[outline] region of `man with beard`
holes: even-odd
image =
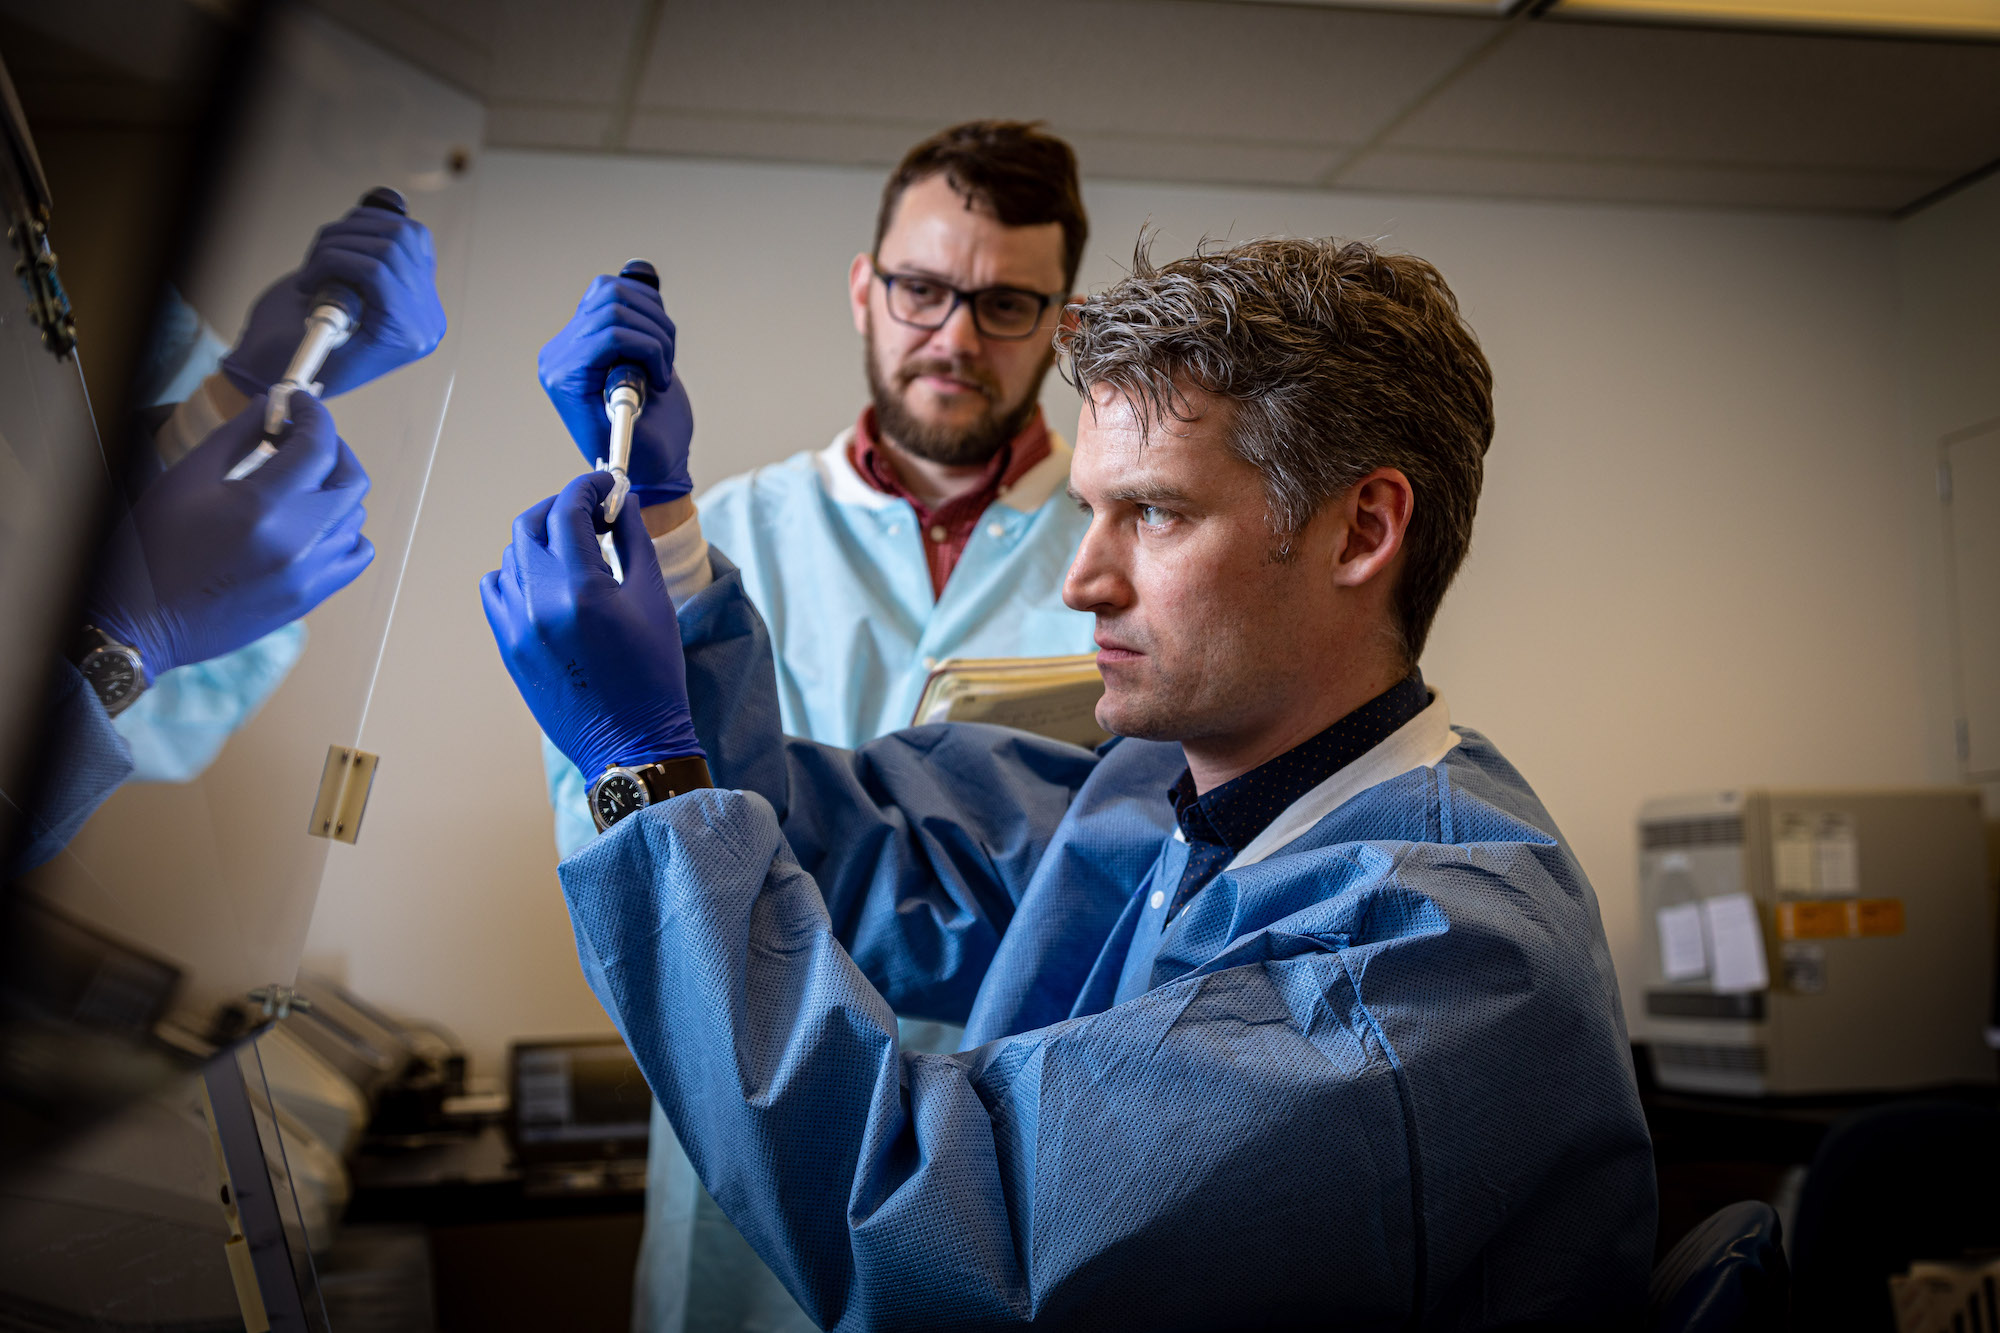
[[[606,370],[624,362],[645,368],[652,393],[638,429],[630,475],[648,532],[659,540],[670,589],[707,570],[706,538],[728,553],[770,629],[783,731],[847,748],[909,723],[930,668],[945,658],[1042,656],[1092,651],[1092,620],[1063,606],[1060,583],[1086,522],[1066,496],[1071,448],[1044,423],[1037,396],[1054,359],[1053,337],[1088,238],[1072,150],[1062,141],[1022,122],[979,121],[948,128],[912,149],[885,184],[872,250],[855,256],[849,274],[852,315],[864,342],[870,405],[826,447],[722,481],[693,502],[687,467],[693,420],[673,367],[675,331],[655,290],[625,278],[597,278],[570,323],[541,353],[540,377],[586,460],[604,456],[608,436],[601,395]],[[700,1189],[664,1118],[656,1114],[635,1328],[811,1327],[810,1322]],[[567,857],[596,837],[581,772],[545,741],[545,758],[560,854]],[[954,1047],[957,1028],[906,1022],[904,1039],[921,1048]]]

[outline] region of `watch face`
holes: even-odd
[[[97,650],[88,654],[79,668],[107,710],[114,713],[135,695],[140,678],[137,667],[126,654],[112,650]]]
[[[597,785],[593,797],[596,815],[602,826],[607,828],[648,804],[648,794],[639,780],[628,773],[617,772],[606,775]]]

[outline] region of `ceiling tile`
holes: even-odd
[[[1944,182],[1937,173],[1841,171],[1698,166],[1604,160],[1543,158],[1384,150],[1366,154],[1338,175],[1338,187],[1393,192],[1459,194],[1657,204],[1886,214]]]
[[[928,122],[859,122],[813,118],[642,111],[635,113],[623,146],[631,152],[892,167],[910,147],[936,127]],[[1344,150],[1310,149],[1250,142],[1227,144],[1174,139],[1145,139],[1085,134],[1067,134],[1087,178],[1296,185],[1311,185]]]
[[[457,86],[479,95],[485,92],[491,68],[488,23],[480,22],[469,6],[457,0],[314,0],[315,6],[365,38]]]
[[[487,146],[598,149],[604,147],[612,116],[608,109],[498,103],[488,106],[485,140]]]
[[[1221,142],[1193,139],[1138,138],[1076,133],[1067,135],[1078,156],[1081,171],[1088,178],[1154,181],[1195,181],[1208,183],[1307,186],[1314,184],[1348,150],[1330,147],[1307,147],[1251,141]]]
[[[838,5],[767,0],[723,5],[691,0],[667,0],[641,87],[638,105],[657,110],[773,112],[940,126],[971,117],[1003,115],[1049,119],[1076,133],[1266,139],[1302,145],[1362,142],[1501,27],[1495,20],[1295,7],[1136,0],[1043,0],[942,4],[934,0],[854,0]]]
[[[1701,163],[1861,167],[1897,171],[1934,170],[1958,174],[2000,155],[2000,45],[1544,22],[1528,24],[1409,117],[1385,141],[1387,147],[1563,154]]]
[[[610,105],[615,101],[642,10],[641,0],[503,0],[492,7],[493,59],[489,96],[496,101]]]
[[[632,151],[678,155],[854,165],[894,165],[912,144],[931,131],[925,123],[855,122],[806,117],[635,111],[623,146]]]

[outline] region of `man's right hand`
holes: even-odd
[[[261,395],[147,488],[113,532],[86,609],[92,624],[140,652],[150,681],[160,672],[232,652],[303,616],[364,571],[375,551],[362,532],[369,479],[323,406],[307,393],[291,397],[289,422],[269,463],[238,481],[223,476],[260,441],[264,404]]]
[[[626,504],[613,525],[613,540],[626,580],[619,584],[601,554],[594,519],[613,484],[606,473],[590,472],[575,478],[556,497],[538,502],[518,517],[499,568],[480,581],[484,609],[508,670],[543,731],[589,781],[613,765],[630,766],[705,753],[694,735],[676,614],[637,506]]]
[[[646,377],[649,392],[634,434],[629,476],[639,506],[654,506],[688,494],[693,489],[687,464],[694,423],[687,394],[674,369],[676,331],[657,292],[639,281],[601,275],[593,280],[569,323],[543,347],[538,359],[539,379],[588,465],[608,456],[609,428],[603,397],[606,376],[615,365],[634,364]]]

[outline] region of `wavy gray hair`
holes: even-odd
[[[1088,400],[1095,386],[1109,386],[1132,402],[1146,430],[1163,418],[1190,420],[1189,387],[1232,404],[1230,447],[1263,474],[1277,560],[1290,559],[1296,534],[1322,507],[1376,468],[1396,467],[1409,479],[1415,496],[1395,609],[1403,647],[1413,665],[1469,545],[1493,423],[1491,370],[1441,273],[1422,258],[1383,252],[1365,242],[1328,239],[1265,239],[1226,248],[1201,247],[1192,256],[1155,267],[1142,233],[1129,277],[1076,306],[1056,337],[1064,376]]]

